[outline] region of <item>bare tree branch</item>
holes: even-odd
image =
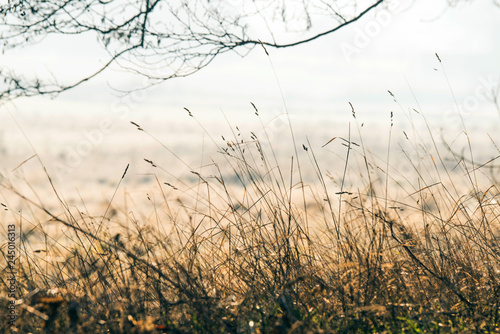
[[[285,2],[270,0],[170,0],[106,0],[51,0],[47,1],[29,0],[17,0],[0,7],[0,49],[5,52],[18,47],[24,47],[43,42],[44,38],[50,35],[74,35],[95,34],[101,46],[109,55],[108,59],[93,72],[72,82],[54,82],[47,78],[31,77],[17,73],[7,66],[0,66],[0,101],[13,99],[21,96],[54,95],[73,88],[94,78],[112,66],[118,66],[132,73],[145,77],[151,86],[172,78],[190,75],[208,65],[216,56],[229,51],[234,51],[244,56],[258,44],[276,48],[286,48],[306,43],[335,32],[344,27],[355,22],[388,0],[377,0],[359,10],[357,1],[339,0],[290,0]],[[324,30],[327,25],[332,26]]]
[[[345,19],[343,16],[339,16],[344,22],[336,27],[318,34],[309,38],[308,38],[291,43],[285,44],[279,44],[266,42],[254,41],[250,40],[243,43],[246,44],[262,44],[266,46],[269,46],[277,48],[284,48],[291,47],[310,42],[314,40],[332,33],[350,24],[355,22],[376,7],[383,3],[386,0],[380,0],[375,3],[367,8],[355,17],[347,21]]]

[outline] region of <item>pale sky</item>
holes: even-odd
[[[487,1],[465,2],[456,7],[449,8],[446,1],[421,0],[414,3],[403,1],[396,11],[384,19],[370,15],[336,33],[298,47],[269,51],[290,112],[320,119],[328,112],[342,113],[338,109],[352,102],[360,112],[366,111],[367,117],[376,112],[377,107],[391,101],[385,91],[390,90],[403,102],[411,103],[406,79],[420,98],[420,103],[440,107],[449,103],[450,93],[442,72],[432,70],[440,67],[434,54],[438,53],[442,58],[454,93],[459,100],[472,94],[483,78],[493,77],[498,81],[500,74],[500,8]],[[269,60],[260,48],[255,48],[246,58],[233,54],[224,54],[203,70],[190,77],[175,79],[148,91],[147,96],[141,103],[141,114],[176,116],[178,108],[187,106],[212,117],[214,111],[221,109],[230,114],[245,114],[250,100],[263,109],[282,110],[283,105]],[[60,41],[47,40],[34,47],[5,54],[3,63],[30,73],[30,69],[43,74],[48,69],[58,78],[73,80],[95,68],[100,58],[93,36],[89,36],[74,43],[67,37]],[[52,100],[44,97],[15,101],[16,108],[44,113],[57,111],[70,115],[92,112],[103,116],[117,98],[107,84],[122,89],[121,73],[108,72],[94,80]],[[128,87],[141,87],[142,79],[126,77]],[[360,35],[376,27],[372,37],[360,39]],[[494,112],[485,108],[483,117],[493,116]],[[349,49],[349,60],[345,55]]]

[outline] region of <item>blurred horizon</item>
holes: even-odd
[[[174,152],[197,168],[204,155],[217,154],[210,135],[220,145],[222,136],[230,137],[235,125],[240,127],[247,139],[249,133],[262,131],[262,127],[250,102],[255,104],[273,143],[285,158],[293,155],[287,119],[289,113],[299,149],[309,140],[318,156],[336,156],[321,146],[334,137],[348,137],[349,123],[353,132],[356,128],[349,103],[354,106],[359,125],[363,124],[363,135],[368,146],[375,146],[383,150],[386,145],[393,111],[394,133],[392,148],[397,149],[402,133],[415,127],[420,131],[426,131],[425,116],[438,136],[440,128],[452,142],[464,131],[457,107],[461,110],[468,134],[472,137],[479,156],[485,159],[496,151],[488,138],[498,143],[499,138],[500,112],[487,97],[489,90],[498,88],[500,77],[500,45],[497,34],[500,29],[500,7],[479,1],[461,3],[454,8],[447,1],[403,1],[383,22],[374,12],[335,33],[297,47],[282,49],[268,48],[269,56],[258,46],[244,58],[233,53],[220,55],[209,66],[186,78],[177,78],[144,90],[142,80],[116,70],[110,71],[53,99],[46,97],[21,98],[0,106],[0,151],[3,163],[0,169],[6,175],[33,153],[23,131],[51,172],[57,173],[58,168],[66,170],[59,179],[62,184],[85,184],[89,179],[118,178],[128,162],[138,175],[151,173],[150,167],[142,159],[165,161],[164,169],[175,168],[172,157],[156,142],[129,122],[137,123]],[[18,68],[46,71],[55,67],[65,79],[95,67],[100,61],[95,38],[87,35],[74,40],[64,37],[64,44],[50,38],[31,48],[13,50],[1,56],[0,61]],[[139,91],[122,96],[113,88],[131,87]],[[366,34],[376,24],[381,30]],[[197,119],[190,118],[184,108],[188,108]]]

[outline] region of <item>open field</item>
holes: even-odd
[[[417,119],[400,128],[388,117],[386,128],[365,134],[366,126],[356,119],[355,111],[349,126],[332,131],[317,130],[309,137],[297,135],[289,124],[272,133],[265,121],[257,132],[229,125],[224,135],[200,125],[204,144],[199,153],[188,153],[190,161],[142,124],[131,125],[131,131],[158,143],[161,154],[134,148],[143,168],[112,163],[113,159],[96,159],[103,169],[118,168],[119,172],[102,178],[97,168],[85,173],[79,193],[70,180],[78,165],[63,175],[56,172],[54,161],[38,160],[38,155],[21,165],[21,155],[11,158],[17,171],[3,174],[1,185],[1,285],[0,306],[3,316],[0,333],[278,333],[455,332],[500,333],[500,209],[498,141],[482,132],[454,133],[451,140],[428,127],[424,117],[420,127],[414,127]],[[15,295],[16,304],[10,304],[11,293]],[[130,155],[118,161],[131,161]]]

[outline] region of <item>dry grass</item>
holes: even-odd
[[[19,267],[16,289],[18,318],[11,327],[4,318],[0,323],[0,333],[263,333],[468,332],[491,333],[500,331],[500,269],[499,192],[496,179],[499,169],[494,160],[483,166],[473,160],[472,152],[457,155],[451,145],[440,145],[431,133],[407,135],[406,144],[397,148],[407,156],[411,170],[404,172],[391,162],[390,136],[386,158],[382,159],[370,153],[357,126],[359,138],[337,138],[327,145],[339,155],[339,178],[322,171],[310,143],[295,145],[293,158],[280,164],[268,139],[240,133],[238,128],[219,150],[218,160],[192,171],[199,181],[194,185],[169,178],[168,169],[147,160],[155,174],[158,193],[147,197],[153,210],[143,215],[144,208],[121,207],[111,202],[102,216],[92,216],[83,205],[78,210],[68,207],[62,199],[59,212],[46,209],[35,200],[16,192],[23,201],[25,214],[11,212],[12,222],[21,233],[16,241]],[[305,156],[310,160],[309,173],[316,174],[317,182],[311,185],[303,182],[306,161]],[[7,288],[10,271],[2,261],[1,284]],[[429,148],[418,144],[425,135],[435,144]],[[9,300],[4,292],[0,300],[0,308],[6,311]],[[3,191],[17,192],[4,181]],[[7,259],[7,247],[1,246],[2,258]]]

